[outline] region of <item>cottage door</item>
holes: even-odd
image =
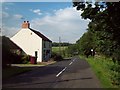
[[[35,53],[35,63],[37,63],[38,52],[36,50]]]

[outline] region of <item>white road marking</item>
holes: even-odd
[[[55,76],[57,77],[64,72],[67,68],[66,66],[62,71],[61,71]]]
[[[70,65],[74,62],[72,62],[68,65]]]
[[[57,77],[64,72],[67,68],[66,66],[62,71],[61,71],[55,76]],[[68,64],[71,65],[76,59],[77,58],[73,59],[73,61]]]
[[[73,59],[73,61],[77,60],[75,59],[77,58]]]

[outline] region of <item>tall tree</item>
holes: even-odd
[[[85,33],[84,33],[82,37],[76,42],[78,47],[78,49],[80,54],[84,54],[85,50],[94,49],[96,48],[95,40],[95,36],[94,33],[93,33],[89,31]]]
[[[120,60],[120,55],[119,57],[120,51],[120,30],[119,32],[120,28],[120,2],[96,2],[94,5],[90,2],[73,2],[73,6],[76,7],[77,10],[81,10],[84,12],[81,14],[82,18],[86,19],[90,19],[91,21],[88,26],[89,26],[89,29],[88,30],[96,34],[97,42],[96,44],[99,46],[101,52],[104,52],[104,54],[109,55],[114,57],[118,60]]]

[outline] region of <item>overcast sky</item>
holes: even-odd
[[[86,20],[82,19],[80,15],[81,11],[76,11],[76,9],[72,7],[72,2],[36,2],[20,2],[10,3],[6,2],[8,3],[3,3],[2,12],[2,26],[3,24],[2,30],[2,34],[9,37],[13,36],[15,34],[21,29],[21,25],[24,20],[26,20],[30,22],[30,26],[31,28],[40,32],[46,36],[54,42],[58,42],[59,41],[59,37],[61,37],[61,41],[63,42],[67,42],[74,43],[86,32],[87,26],[89,22],[89,20]]]

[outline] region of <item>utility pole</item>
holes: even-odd
[[[61,37],[59,37],[59,53],[61,56]]]
[[[68,58],[70,56],[68,50],[67,52]],[[69,40],[68,42],[68,46],[67,49],[68,47],[67,51],[69,48]]]

